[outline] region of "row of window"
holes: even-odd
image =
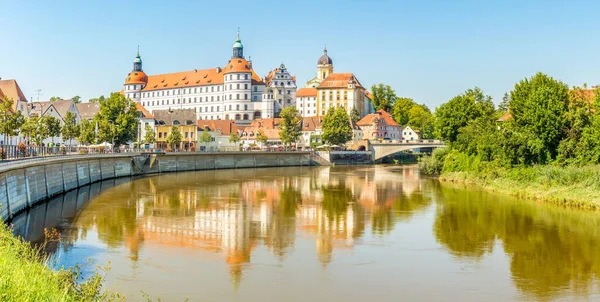
[[[210,112],[214,112],[213,110],[214,108],[214,106],[209,106],[211,107],[206,106],[208,107],[204,107],[204,112],[208,112],[209,108],[210,108]],[[248,110],[248,105],[245,104],[243,107],[243,110],[246,111]],[[238,103],[235,108],[235,110],[239,111],[240,110],[240,106]],[[220,106],[216,106],[216,112],[220,112]],[[199,112],[203,112],[203,107],[197,107],[199,108]],[[233,110],[231,105],[230,104],[228,109],[229,111]],[[224,110],[227,110],[227,107],[223,106]]]
[[[166,99],[168,100],[146,101],[142,101],[142,106],[146,107],[166,105],[170,105],[181,104],[182,101],[179,99],[171,99],[173,100]],[[189,104],[194,103],[203,102],[203,97],[195,98],[183,98],[183,104]],[[211,103],[215,101],[215,97],[211,95],[210,99]],[[221,101],[220,96],[216,96],[216,100],[217,102]],[[236,94],[236,100],[240,100],[240,94]],[[248,100],[248,94],[244,94],[244,100]],[[233,95],[229,94],[229,100],[233,100]],[[209,102],[209,97],[206,97],[204,101]],[[253,100],[255,100],[259,97],[253,95]],[[135,98],[135,94],[133,94],[133,98]]]
[[[194,138],[194,132],[183,132],[184,138]],[[168,136],[168,132],[158,132],[158,138],[160,139],[164,137],[165,138],[169,137]]]
[[[244,79],[247,80],[249,79],[249,74],[244,74]],[[240,74],[237,74],[236,76],[237,80],[240,80],[241,78]],[[233,74],[230,74],[229,76],[229,80],[233,80]],[[226,74],[225,79],[227,79],[227,75]]]
[[[244,115],[238,114],[234,115],[236,116],[232,116],[236,119],[234,120],[249,120],[249,115],[247,114],[242,114]],[[219,120],[222,118],[219,116],[204,116],[204,120]],[[226,114],[225,116],[225,120],[229,120],[230,118],[229,114]],[[202,119],[202,117],[199,117],[199,119]]]

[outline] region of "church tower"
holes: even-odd
[[[142,65],[142,60],[139,52],[139,48],[138,46],[137,54],[134,60],[133,65],[133,70],[128,75],[125,81],[123,91],[124,95],[134,101],[139,102],[141,98],[141,90],[146,86],[148,79],[147,75],[143,72]]]
[[[331,58],[327,55],[327,50],[325,46],[323,53],[324,51],[324,54],[319,58],[317,66],[317,77],[319,81],[323,81],[329,74],[333,73],[333,63]]]
[[[243,58],[243,46],[241,42],[239,28],[238,27],[237,38],[233,46],[233,53],[232,58]]]

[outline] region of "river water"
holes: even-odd
[[[130,301],[144,300],[143,294],[166,301],[288,301],[552,301],[600,301],[600,214],[525,201],[461,186],[445,184],[419,175],[416,166],[355,166],[351,167],[301,167],[188,172],[147,177],[134,180],[114,180],[96,184],[73,191],[14,219],[15,232],[33,242],[43,242],[45,228],[56,228],[61,235],[59,242],[49,242],[45,248],[54,254],[54,268],[90,262],[111,267],[106,273],[106,288],[123,293]],[[86,276],[96,267],[85,264],[83,271]]]

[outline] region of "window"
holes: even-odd
[[[220,87],[222,86],[217,86],[217,91],[220,91]]]
[[[202,102],[202,97],[199,97],[199,102]]]
[[[190,132],[190,137],[193,138],[194,136],[194,132]]]
[[[214,92],[214,86],[211,86],[211,92]]]
[[[214,101],[214,96],[211,96],[211,102]]]
[[[217,106],[217,112],[221,111],[220,110],[220,106]]]
[[[133,98],[136,98],[136,93],[134,93],[133,96]]]
[[[231,112],[232,108],[232,105],[229,105],[229,109]],[[228,118],[227,117],[227,119],[228,119]]]
[[[236,97],[237,100],[241,99],[240,98],[240,94],[237,94]]]
[[[257,86],[254,86],[253,90],[254,88],[254,92],[257,92]]]
[[[178,120],[174,120],[173,123],[173,125],[180,125],[180,122]]]
[[[221,101],[220,100],[220,96],[217,96],[217,102]]]
[[[236,86],[236,89],[240,89],[240,85],[239,82]]]
[[[289,81],[288,80],[287,85],[291,85],[291,82]]]
[[[248,89],[248,84],[244,84],[244,89]]]
[[[236,120],[240,120],[240,114],[236,114],[235,117]]]
[[[240,109],[240,105],[238,103],[236,106],[236,110],[239,110]],[[240,118],[235,118],[238,119]]]
[[[202,93],[202,87],[200,87],[199,90],[200,93]]]
[[[244,114],[243,117],[244,120],[248,120],[248,114]]]
[[[188,138],[188,132],[184,132],[184,138]]]
[[[203,107],[199,107],[199,111],[201,114],[202,110]]]
[[[248,76],[249,78],[248,74],[245,74],[245,80],[248,80]]]
[[[248,110],[248,106],[246,105],[244,105],[244,110]]]
[[[232,84],[229,84],[229,90],[233,89],[232,88]]]
[[[159,138],[162,138],[162,132],[159,132],[158,135]]]
[[[194,93],[197,93],[197,88],[194,88]]]
[[[240,75],[238,73],[237,75],[237,80],[241,79],[240,78]]]
[[[280,88],[278,91],[278,94],[282,94],[282,90]]]
[[[197,103],[197,97],[194,97],[194,103]]]
[[[165,94],[165,91],[162,91],[162,96],[166,95]]]
[[[169,91],[167,91],[167,96],[169,96]]]
[[[253,98],[253,100],[257,100],[257,96],[255,96],[257,95],[253,96],[252,100]]]
[[[244,99],[247,100],[248,98],[248,94],[244,94]]]
[[[164,105],[165,104],[165,100],[163,99],[162,101],[162,105]]]
[[[215,111],[213,109],[215,108],[213,106],[209,107],[211,108],[211,112]],[[212,119],[212,118],[211,117],[211,119]]]
[[[287,94],[291,94],[291,90],[287,90]]]

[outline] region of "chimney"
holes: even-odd
[[[216,70],[217,73],[220,73],[221,72],[221,68],[219,67],[217,67]]]

